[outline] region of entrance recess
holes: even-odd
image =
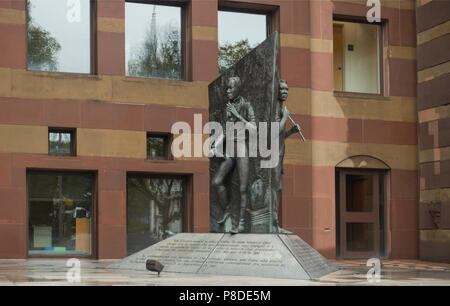
[[[380,253],[380,180],[380,172],[375,171],[347,170],[342,170],[339,172],[340,216],[340,229],[341,257],[346,258],[364,258],[379,257]]]

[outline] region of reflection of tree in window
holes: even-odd
[[[32,4],[31,4],[30,0],[27,0],[27,9],[26,13],[27,27],[28,51],[27,49],[28,64],[28,68],[36,70],[56,71],[58,67],[57,54],[60,50],[61,46],[55,38],[51,36],[51,34],[38,25],[33,22],[31,15]]]
[[[143,42],[137,45],[132,46],[127,67],[127,75],[131,76],[146,77],[154,77],[170,79],[182,79],[182,65],[181,43],[180,22],[180,13],[177,14],[177,18],[169,23],[161,24],[157,22],[157,5],[153,5],[153,12],[150,27],[146,29],[145,38]]]
[[[219,44],[219,49],[218,53],[219,59],[218,61],[219,65],[219,73],[222,73],[236,63],[251,51],[255,46],[251,47],[247,39],[232,43],[227,42],[223,44]]]
[[[71,152],[71,133],[57,132],[50,132],[49,135],[50,149],[50,153],[57,153],[70,154]]]
[[[132,252],[144,248],[183,230],[183,214],[184,188],[182,179],[170,178],[141,178],[137,177],[128,179],[127,220],[128,242],[128,252]]]

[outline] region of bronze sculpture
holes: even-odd
[[[279,161],[277,166],[272,169],[272,213],[273,231],[281,233],[291,233],[279,227],[279,223],[278,212],[280,197],[283,187],[283,163],[285,152],[285,141],[288,137],[297,132],[301,134],[300,126],[296,124],[288,131],[286,131],[286,123],[289,117],[289,112],[285,106],[283,108],[283,103],[287,100],[289,88],[285,80],[280,79],[278,86],[278,103],[275,110],[275,121],[279,123]]]
[[[239,131],[237,136],[229,135],[227,141],[234,141],[238,154],[231,153],[231,155],[225,154],[219,168],[212,181],[212,186],[216,188],[219,198],[220,204],[224,210],[223,218],[216,223],[223,224],[231,215],[232,219],[232,226],[231,233],[237,233],[243,231],[245,223],[245,212],[247,208],[248,196],[247,191],[249,171],[248,139],[238,139],[240,135]],[[241,81],[239,77],[235,76],[228,79],[227,93],[228,101],[226,109],[226,118],[227,122],[241,122],[248,127],[250,125],[255,123],[255,117],[253,108],[250,103],[243,98],[240,94]],[[228,202],[227,189],[224,183],[225,179],[236,164],[239,176],[240,206],[238,219],[231,213],[232,207],[232,203]],[[226,137],[224,134],[217,142],[213,144],[213,152],[220,143],[224,141]],[[243,137],[246,137],[244,132]]]

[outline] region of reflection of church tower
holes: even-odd
[[[150,44],[149,48],[151,63],[151,67],[153,72],[156,72],[157,64],[156,60],[157,58],[157,41],[156,20],[156,5],[154,5],[153,8],[150,31]]]

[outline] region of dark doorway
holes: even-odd
[[[384,173],[376,170],[350,170],[344,169],[337,172],[338,178],[338,197],[337,201],[338,225],[338,243],[339,257],[344,258],[364,258],[379,257],[383,255],[384,249]]]

